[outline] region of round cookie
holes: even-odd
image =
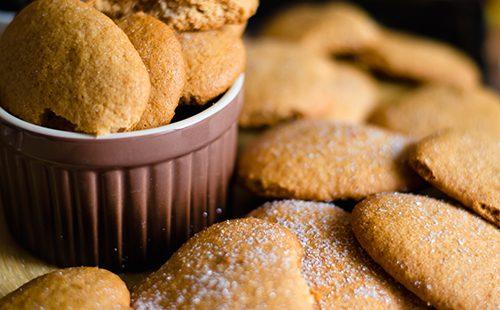
[[[500,98],[490,90],[479,88],[472,90],[465,90],[451,87],[436,85],[426,85],[408,93],[392,104],[380,107],[370,118],[371,123],[418,138],[422,138],[439,131],[450,128],[473,128],[478,127],[500,131]]]
[[[500,228],[500,132],[495,133],[475,131],[447,131],[435,136],[430,137],[418,143],[410,155],[410,162],[412,166],[424,179],[443,192],[459,201],[490,222]]]
[[[355,239],[350,226],[350,214],[333,205],[295,200],[285,200],[266,204],[248,215],[282,225],[297,235],[304,249],[304,257],[302,261],[302,273],[306,279],[320,309],[411,309],[418,308],[419,304],[418,298],[398,284],[370,259]]]
[[[163,23],[152,17],[142,13],[136,13],[125,18],[119,21],[118,25],[127,35],[139,53],[149,72],[151,84],[151,92],[148,104],[138,124],[133,129],[138,130],[158,127],[164,125],[169,124],[174,115],[182,93],[186,79],[186,71],[184,58],[181,45],[177,39],[176,33]]]
[[[376,112],[375,113],[383,107],[394,103],[398,101],[407,94],[414,90],[415,90],[416,86],[409,83],[399,82],[393,81],[377,80],[376,82],[378,99],[377,102],[377,108],[372,112]]]
[[[235,309],[254,309],[258,308],[279,309],[313,309],[314,299],[310,293],[307,284],[300,271],[300,266],[303,253],[299,242],[292,233],[278,225],[257,219],[247,218],[216,224],[197,234],[181,247],[160,269],[135,288],[132,296],[134,309],[150,308]]]
[[[417,81],[440,83],[468,89],[478,86],[480,82],[480,75],[479,70],[473,61],[463,53],[446,44],[428,39],[406,34],[399,33],[386,30],[381,36],[378,42],[362,53],[361,60],[371,67],[384,73],[392,76],[410,79]]]
[[[318,118],[326,113],[328,106],[334,105],[334,99],[332,93],[332,81],[334,77],[334,68],[328,58],[318,55],[295,44],[273,40],[256,40],[248,43],[248,64],[246,73],[244,106],[239,121],[241,127],[254,127],[271,126],[283,121],[296,118]]]
[[[238,174],[243,185],[259,196],[322,201],[330,201],[340,199],[360,199],[368,195],[384,191],[405,190],[416,186],[419,180],[407,165],[406,150],[411,142],[403,136],[373,127],[324,121],[302,120],[276,127],[266,132],[251,143],[240,156]]]
[[[498,309],[500,305],[500,296],[498,292],[498,263],[500,259],[500,231],[489,223],[459,207],[429,197],[395,193],[387,193],[369,197],[354,207],[352,215],[352,228],[357,239],[372,258],[398,281],[412,291],[423,300],[428,302],[438,309]]]
[[[146,107],[150,92],[150,82],[148,73],[138,53],[127,37],[113,21],[87,4],[76,0],[37,0],[21,11],[7,28],[0,40],[0,100],[3,107],[13,114],[29,122],[42,125],[46,115],[53,114],[64,119],[72,124],[75,130],[98,135],[129,129],[138,122]]]
[[[57,270],[37,278],[29,282],[0,300],[0,308],[5,310],[10,309],[126,309],[130,309],[130,294],[125,284],[118,276],[106,270],[90,267],[80,267]]]
[[[334,102],[328,108],[325,114],[320,118],[356,123],[360,123],[366,120],[376,105],[378,100],[378,91],[374,80],[367,74],[354,66],[340,63],[336,63],[335,67],[333,80],[331,84],[331,91]]]
[[[265,35],[300,43],[302,45],[316,51],[323,53],[333,53],[338,54],[355,53],[376,43],[379,36],[379,30],[377,24],[361,9],[351,4],[343,3],[331,3],[324,5],[299,5],[291,8],[275,17],[267,26],[264,30]]]
[[[175,29],[179,31],[194,31],[218,29],[227,24],[239,24],[244,23],[256,12],[259,2],[258,0],[182,0],[178,1],[162,0],[96,0],[96,8],[115,18],[129,15],[133,13],[142,11],[159,19]]]
[[[187,32],[179,33],[179,37],[187,64],[187,81],[182,96],[182,102],[190,104],[194,104],[203,105],[219,96],[227,90],[244,70],[246,62],[246,51],[241,36],[245,26],[243,25],[228,25],[218,30],[198,32]]]

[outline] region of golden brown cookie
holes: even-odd
[[[470,90],[464,90],[451,87],[435,85],[427,85],[410,92],[403,96],[392,104],[380,107],[370,118],[371,123],[418,138],[421,138],[442,130],[452,128],[464,129],[477,128],[491,129],[500,132],[500,98],[491,91],[481,88]]]
[[[4,310],[11,309],[106,309],[130,309],[130,294],[125,284],[117,275],[103,269],[88,267],[78,267],[58,270],[39,277],[29,282],[0,300],[0,309]]]
[[[304,46],[323,53],[334,53],[338,54],[349,53],[355,53],[376,43],[379,36],[379,29],[375,22],[361,9],[351,4],[343,3],[330,3],[325,5],[301,5],[293,7],[275,17],[264,30],[265,35],[287,40],[298,42]]]
[[[162,267],[134,289],[132,296],[134,308],[203,309],[225,308],[232,309],[278,308],[285,309],[312,309],[314,300],[300,271],[300,264],[303,253],[299,242],[292,233],[278,225],[257,219],[239,219],[216,224],[197,234],[181,247]]]
[[[378,100],[378,91],[374,79],[361,70],[351,65],[340,63],[335,63],[333,80],[331,83],[331,90],[333,101],[329,106],[325,114],[319,118],[356,123],[360,123],[366,120],[369,115],[373,110]]]
[[[40,125],[47,113],[53,113],[73,124],[76,130],[99,135],[131,128],[138,122],[148,102],[150,91],[150,84],[148,72],[138,53],[127,37],[113,21],[90,6],[77,0],[37,0],[21,11],[7,28],[0,40],[0,100],[3,107],[13,114],[27,121]]]
[[[440,83],[469,89],[478,86],[480,82],[480,76],[479,71],[474,62],[463,53],[444,43],[425,38],[394,32],[388,30],[384,32],[379,41],[366,51],[362,53],[362,61],[375,69],[392,76],[410,79],[417,81]]]
[[[414,295],[398,284],[370,259],[355,239],[350,226],[350,214],[333,205],[295,200],[285,200],[266,204],[248,215],[282,225],[297,235],[304,249],[304,257],[302,263],[302,273],[306,279],[320,309],[409,309],[418,308],[419,301]]]
[[[487,220],[500,227],[500,132],[492,133],[484,131],[447,131],[435,136],[431,136],[417,144],[410,156],[410,162],[412,166],[423,178],[446,194],[459,201]]]
[[[96,0],[96,8],[115,18],[125,16],[142,11],[159,19],[175,29],[179,31],[189,31],[212,30],[220,28],[227,24],[239,24],[244,23],[256,12],[259,2],[258,0],[182,0],[178,1],[162,0]]]
[[[255,127],[270,126],[286,120],[297,118],[317,118],[324,115],[330,105],[334,105],[334,99],[332,94],[333,66],[327,58],[313,53],[294,44],[275,40],[257,40],[248,43],[248,64],[246,73],[244,106],[240,117],[239,124],[244,127]]]
[[[356,237],[370,256],[392,276],[422,299],[439,309],[498,309],[500,305],[500,295],[498,295],[500,250],[500,231],[489,223],[459,207],[429,197],[395,193],[370,196],[355,207],[352,214],[352,227]]]
[[[384,191],[406,190],[415,186],[418,180],[407,164],[406,150],[410,141],[403,136],[370,126],[352,125],[327,121],[302,120],[279,126],[268,131],[251,143],[240,156],[238,175],[243,184],[250,190],[260,196],[322,201],[329,201],[339,199],[360,199],[368,195]]]
[[[187,81],[182,96],[182,101],[185,103],[202,105],[219,96],[227,90],[244,70],[246,62],[246,54],[241,35],[245,25],[229,25],[218,30],[198,32],[187,32],[179,33],[179,37],[187,64]]]
[[[133,129],[138,130],[157,127],[168,124],[174,116],[176,107],[179,103],[186,79],[186,68],[182,48],[176,36],[176,33],[169,27],[155,18],[142,13],[136,13],[119,21],[118,24],[127,35],[139,53],[149,72],[151,84],[151,92],[148,104],[138,124]]]

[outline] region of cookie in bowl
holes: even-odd
[[[133,127],[141,118],[149,98],[151,86],[148,72],[139,54],[125,34],[110,19],[87,4],[76,0],[37,0],[21,11],[7,28],[0,39],[0,99],[2,107],[11,113],[33,124],[43,125],[44,115],[52,113],[72,124],[77,131],[98,135],[127,130]]]
[[[149,73],[151,84],[151,92],[148,104],[140,120],[133,128],[133,130],[138,130],[158,127],[169,124],[173,118],[186,82],[186,66],[181,44],[178,40],[175,32],[168,26],[153,17],[140,13],[136,13],[118,21],[118,25],[125,32],[132,43],[139,53]]]

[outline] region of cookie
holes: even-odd
[[[363,72],[351,66],[331,61],[328,57],[317,54],[292,43],[268,39],[262,39],[248,43],[249,62],[246,73],[245,92],[245,103],[239,121],[240,127],[251,128],[256,128],[275,125],[288,120],[300,118],[322,119],[332,119],[353,122],[362,122],[371,111],[376,101],[376,88],[371,78]]]
[[[500,131],[495,133],[475,131],[447,131],[435,136],[431,136],[417,144],[410,156],[410,162],[412,166],[423,178],[441,191],[459,201],[484,218],[500,228],[500,180],[499,176],[500,170]]]
[[[179,31],[189,31],[212,30],[221,28],[227,24],[239,24],[244,23],[256,12],[259,2],[258,0],[183,0],[179,1],[161,0],[96,0],[96,8],[113,17],[121,17],[141,11],[153,16],[159,19],[168,25]]]
[[[333,66],[327,58],[313,53],[294,44],[273,40],[258,40],[247,43],[248,55],[248,64],[246,73],[244,106],[239,121],[240,127],[254,127],[271,126],[283,121],[298,118],[318,118],[325,114],[329,105],[334,105],[334,99],[332,93],[332,80],[334,75]]]
[[[411,141],[403,136],[370,126],[356,125],[317,120],[302,120],[272,128],[251,143],[240,156],[238,172],[240,180],[244,186],[259,196],[322,201],[330,201],[340,199],[360,199],[368,195],[384,191],[405,190],[415,187],[419,181],[407,164],[406,150]]]
[[[333,99],[333,103],[329,105],[327,110],[321,118],[354,123],[360,123],[365,121],[376,105],[378,101],[378,90],[373,78],[361,70],[352,65],[337,63],[334,68],[334,76],[331,85],[331,91]]]
[[[359,242],[372,258],[392,276],[422,299],[439,309],[498,309],[500,305],[500,296],[498,292],[498,263],[500,259],[500,231],[489,223],[459,207],[432,198],[407,194],[387,193],[369,197],[357,205],[352,214],[352,229]]]
[[[184,32],[179,34],[179,38],[184,52],[185,59],[187,63],[187,82],[182,94],[183,103],[203,105],[219,96],[227,90],[244,70],[246,62],[246,51],[241,36],[244,29],[244,25],[230,25],[218,30],[198,32]]]
[[[74,125],[75,130],[98,135],[130,129],[139,121],[147,105],[150,93],[150,82],[147,70],[138,53],[127,37],[113,21],[87,4],[76,0],[37,0],[21,11],[7,28],[0,40],[0,100],[3,107],[11,113],[31,123],[43,125],[44,115],[52,113]]]
[[[500,132],[500,98],[490,90],[479,88],[472,90],[465,90],[452,87],[433,85],[426,85],[408,93],[392,104],[383,106],[374,113],[370,118],[371,123],[418,138],[422,138],[439,131],[450,128],[466,129],[479,127]]]
[[[158,127],[164,125],[169,124],[175,114],[175,110],[179,103],[186,79],[186,71],[183,53],[181,45],[178,40],[174,31],[169,27],[155,18],[142,13],[136,13],[119,21],[118,25],[125,32],[132,43],[139,53],[149,73],[151,84],[151,92],[148,104],[138,124],[133,129],[138,130]]]
[[[110,309],[130,309],[130,294],[126,286],[118,276],[106,270],[92,267],[78,267],[65,269],[52,272],[37,278],[29,282],[0,300],[0,309]]]
[[[300,266],[303,253],[299,242],[293,234],[281,226],[257,219],[248,218],[223,222],[212,226],[196,235],[185,244],[157,271],[136,287],[132,295],[134,308],[202,309],[253,309],[257,308],[280,309],[313,309],[314,300],[300,271]]]
[[[359,309],[363,308],[380,309],[409,309],[418,308],[419,300],[396,282],[374,263],[357,242],[351,230],[350,223],[350,214],[333,205],[295,200],[285,200],[266,204],[248,215],[282,225],[297,235],[304,249],[304,257],[302,263],[302,273],[307,281],[312,293],[315,297],[319,309]]]
[[[425,38],[395,32],[387,30],[383,32],[378,42],[361,54],[361,60],[369,66],[386,74],[393,76],[424,82],[440,83],[468,89],[478,86],[480,82],[480,74],[476,64],[463,53],[444,43]]]
[[[296,6],[276,16],[267,26],[264,30],[264,35],[296,42],[315,51],[323,53],[346,54],[359,52],[359,51],[375,44],[379,37],[379,29],[375,22],[361,9],[351,4],[343,3],[332,3],[324,5],[314,5],[308,4]]]

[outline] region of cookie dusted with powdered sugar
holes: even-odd
[[[314,300],[300,271],[300,266],[303,253],[300,243],[292,233],[279,225],[252,218],[228,221],[214,225],[196,235],[181,247],[163,266],[135,288],[132,295],[134,308],[139,309],[163,308],[172,309],[213,309],[217,308],[238,309],[272,308],[279,309],[313,309]]]
[[[276,127],[261,135],[246,147],[239,160],[238,176],[243,185],[259,196],[324,201],[330,201],[340,199],[361,199],[371,194],[384,191],[407,190],[418,186],[419,178],[407,165],[407,149],[411,141],[405,137],[379,128],[362,125],[353,125],[329,121],[302,120]]]
[[[352,228],[357,239],[372,258],[399,282],[412,291],[423,300],[428,302],[438,309],[498,309],[500,305],[500,293],[498,295],[500,250],[500,232],[497,228],[475,215],[460,207],[428,197],[396,193],[389,193],[371,196],[354,207],[352,215]]]
[[[350,223],[352,215],[335,206],[329,204],[292,200],[285,200],[265,204],[248,215],[279,224],[287,228],[298,237],[304,249],[304,257],[302,261],[302,272],[315,298],[319,309],[412,309],[423,308],[419,299],[396,282],[377,265],[371,259],[360,246],[352,233]]]
[[[410,164],[424,179],[443,192],[457,200],[490,222],[500,228],[500,132],[493,132],[472,130],[468,131],[459,130],[455,131],[448,131],[425,139],[417,144],[415,148],[410,154]]]

